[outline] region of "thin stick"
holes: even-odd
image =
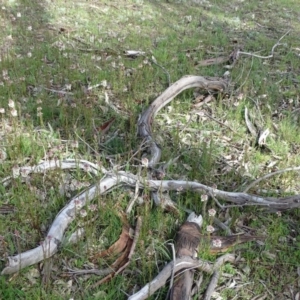
[[[138,198],[139,194],[139,183],[140,183],[139,179],[136,181],[135,192],[133,199],[131,200],[130,201],[126,209],[126,214],[129,215],[132,209],[134,204]],[[138,173],[138,178],[140,178],[142,166],[139,166]]]
[[[168,86],[172,85],[171,84],[171,78],[169,73],[166,69],[166,68],[156,62],[155,58],[152,55],[152,58],[150,60],[151,62],[163,70],[164,73],[166,74],[168,82]],[[145,57],[147,58],[146,55]]]
[[[214,272],[210,283],[207,289],[203,299],[206,300],[210,300],[213,293],[217,285],[219,277],[220,277],[220,270],[219,270],[221,267],[225,262],[229,262],[233,263],[235,260],[235,259],[234,255],[230,254],[227,254],[223,255],[217,259],[214,265]]]
[[[204,296],[203,300],[210,300],[213,293],[217,285],[220,275],[219,269],[213,273],[213,274],[210,282]]]
[[[272,47],[271,54],[267,56],[262,56],[251,53],[246,52],[238,51],[238,55],[241,54],[250,56],[259,58],[263,59],[267,59],[275,57],[274,56],[274,52],[276,47],[280,45],[281,45],[280,42],[291,30],[288,30],[277,42],[277,43]]]
[[[204,115],[208,117],[209,118],[222,126],[226,127],[232,131],[234,133],[238,135],[240,135],[236,133],[236,131],[229,126],[218,120],[208,114],[204,112]]]
[[[96,155],[100,155],[98,151],[97,151],[93,148],[85,141],[80,137],[76,131],[74,131],[75,135],[89,148],[91,149],[89,150],[92,150]]]
[[[43,89],[51,92],[60,94],[69,95],[74,95],[74,93],[70,92],[68,92],[61,90],[50,89],[43,87]]]
[[[246,188],[242,191],[246,193],[247,191],[258,183],[263,180],[271,177],[275,175],[284,173],[290,171],[296,171],[300,170],[300,166],[296,167],[292,167],[276,171],[265,175],[261,177],[254,181],[246,187]]]
[[[168,299],[169,296],[174,283],[174,276],[175,274],[174,269],[173,267],[170,281],[170,284],[168,292],[168,296],[166,298]],[[173,243],[169,243],[169,246],[170,244],[172,251],[173,259],[174,267],[176,264],[176,257],[175,248]]]

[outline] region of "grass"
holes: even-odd
[[[222,76],[226,70],[223,65],[197,67],[199,61],[230,53],[238,43],[244,51],[268,56],[272,47],[287,30],[292,29],[276,49],[274,58],[266,60],[242,55],[230,72],[231,90],[225,98],[219,98],[200,108],[193,107],[193,91],[187,91],[178,97],[157,116],[154,126],[155,135],[163,150],[162,162],[180,156],[179,160],[168,168],[167,176],[171,178],[185,178],[230,191],[240,191],[255,179],[275,170],[299,165],[299,55],[299,18],[298,1],[205,1],[200,5],[193,1],[55,1],[3,0],[0,16],[0,66],[0,108],[6,108],[0,123],[0,178],[6,178],[18,166],[33,165],[45,158],[80,158],[100,163],[109,169],[113,165],[137,173],[136,162],[128,163],[130,156],[127,152],[138,147],[140,143],[136,136],[136,123],[139,115],[168,85],[167,73],[150,61],[155,60],[168,71],[173,82],[185,75]],[[138,214],[143,220],[141,235],[133,260],[125,273],[94,289],[90,287],[100,279],[96,276],[67,277],[65,273],[66,268],[91,268],[90,252],[104,249],[117,240],[121,232],[121,222],[117,213],[125,210],[130,197],[128,190],[118,189],[94,201],[97,214],[90,211],[80,222],[89,219],[84,240],[75,245],[66,245],[48,262],[24,269],[17,275],[0,277],[0,299],[122,299],[151,280],[172,256],[168,243],[174,239],[176,231],[186,217],[182,211],[179,215],[167,213],[152,205],[148,191],[144,192],[144,204],[135,207],[128,221],[133,225]],[[266,293],[268,299],[292,299],[291,290],[296,294],[300,252],[299,225],[299,209],[273,214],[254,207],[227,208],[226,213],[216,208],[220,219],[231,218],[230,226],[233,232],[246,231],[267,237],[263,245],[250,244],[234,250],[242,258],[238,264],[224,266],[225,277],[220,279],[220,296],[224,299],[249,299]],[[102,177],[96,179],[78,170],[74,172],[50,171],[44,176],[30,176],[24,181],[16,178],[8,187],[0,186],[0,208],[10,204],[16,209],[12,214],[0,214],[0,242],[1,270],[4,266],[6,257],[35,247],[44,237],[55,216],[71,196]],[[299,194],[299,173],[291,172],[267,179],[251,189],[250,193],[263,193],[272,196]],[[254,147],[255,141],[247,131],[244,116],[245,106],[249,110],[252,121],[262,128],[269,128],[271,132],[266,144],[271,151],[262,151]],[[203,205],[199,195],[189,192],[183,194],[170,194],[180,205],[202,213]],[[124,56],[124,50],[140,50],[146,53],[144,57],[129,59]],[[101,133],[100,127],[114,116],[115,120],[107,133]],[[14,101],[18,115],[12,117],[9,99]],[[167,287],[155,295],[154,299],[164,299],[167,292]],[[75,221],[66,234],[70,234],[79,227]],[[62,187],[70,187],[72,182],[78,189],[70,189],[62,193]],[[98,267],[107,268],[109,261],[101,260]],[[199,252],[199,256],[211,260],[215,258]],[[214,202],[207,202],[207,209],[215,206]],[[101,85],[88,91],[88,86]],[[204,293],[205,285],[199,293]],[[204,282],[210,281],[207,275]]]

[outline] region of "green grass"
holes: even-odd
[[[127,161],[133,156],[128,151],[137,149],[140,143],[136,136],[136,125],[139,114],[168,86],[168,75],[158,66],[152,63],[152,59],[165,68],[173,82],[185,75],[222,76],[226,70],[223,65],[197,67],[199,61],[228,54],[238,45],[245,52],[268,56],[273,46],[284,33],[292,29],[275,50],[274,59],[263,59],[242,55],[230,72],[231,86],[227,96],[216,99],[201,107],[194,107],[193,91],[186,91],[158,114],[153,125],[156,138],[163,148],[162,162],[181,156],[168,169],[167,178],[196,180],[229,191],[241,191],[255,179],[276,170],[299,165],[300,136],[299,131],[299,18],[298,1],[229,1],[217,0],[205,1],[200,5],[193,1],[79,1],[61,1],[3,0],[0,10],[0,108],[6,108],[0,118],[0,178],[9,177],[16,166],[36,165],[43,158],[69,158],[84,159],[102,164],[107,168],[118,166],[133,173],[137,172],[137,161]],[[80,221],[92,220],[85,227],[87,236],[75,245],[63,245],[59,252],[45,264],[29,267],[14,276],[0,276],[0,299],[122,299],[151,280],[172,256],[168,242],[173,242],[177,229],[186,218],[186,214],[180,210],[179,214],[166,213],[152,204],[149,191],[143,192],[144,205],[135,206],[128,220],[133,227],[137,215],[143,219],[140,239],[133,259],[125,273],[93,290],[92,285],[101,279],[95,275],[72,277],[65,276],[66,268],[91,268],[90,256],[93,251],[105,249],[119,238],[122,225],[118,213],[125,210],[131,197],[125,189],[121,188],[94,200],[97,208],[96,212],[89,211]],[[235,265],[225,265],[222,270],[233,277],[220,278],[222,299],[250,299],[266,292],[278,299],[286,299],[290,288],[296,292],[300,254],[299,209],[284,212],[279,216],[254,207],[238,208],[234,207],[217,213],[221,220],[231,217],[230,229],[235,233],[242,230],[267,237],[263,246],[251,243],[234,250],[242,259]],[[17,210],[9,214],[0,214],[0,268],[4,268],[6,255],[12,255],[31,249],[42,241],[56,215],[68,200],[85,186],[62,195],[62,182],[80,182],[86,186],[98,180],[79,170],[71,172],[51,171],[45,175],[29,175],[26,180],[14,179],[9,186],[0,186],[0,208],[11,203]],[[262,181],[248,192],[268,196],[281,196],[299,193],[299,173],[291,172]],[[245,107],[249,109],[251,120],[264,129],[269,128],[271,133],[267,140],[268,152],[255,148],[255,138],[248,133],[244,118]],[[203,207],[200,196],[191,192],[170,194],[181,207],[186,207],[201,214]],[[145,56],[134,59],[124,57],[124,49],[145,51]],[[107,133],[103,134],[98,129],[114,116],[115,120]],[[18,117],[12,117],[8,99],[15,101]],[[79,228],[78,221],[72,223],[66,234],[68,236]],[[151,299],[164,299],[167,292],[166,287]],[[103,258],[97,268],[106,268],[110,263]],[[199,256],[212,261],[216,258],[200,252]],[[87,92],[87,87],[102,83],[99,87]],[[237,282],[234,288],[228,287],[233,279]],[[215,206],[214,202],[207,202],[207,209]],[[203,283],[209,283],[209,276],[205,276]],[[199,294],[205,292],[205,284],[201,288]],[[211,223],[206,215],[205,224]],[[107,104],[106,97],[115,108]]]

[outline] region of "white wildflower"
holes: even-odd
[[[207,232],[214,232],[215,230],[215,229],[212,225],[208,225],[207,228]]]
[[[15,109],[15,102],[11,99],[9,99],[9,101],[8,106],[13,109],[14,107]]]
[[[208,196],[209,195],[203,194],[201,196],[201,201],[204,202],[208,200]]]
[[[18,178],[20,175],[20,169],[16,164],[12,169],[12,174],[13,178]]]
[[[145,158],[142,158],[141,162],[143,167],[149,168],[148,167],[149,163],[148,158],[144,157]]]
[[[92,211],[96,211],[97,209],[97,205],[96,204],[92,204],[88,206],[89,210]]]
[[[11,115],[14,117],[16,117],[18,114],[16,109],[12,109],[11,111]]]
[[[222,241],[219,239],[214,239],[212,242],[213,247],[221,248],[222,246]]]
[[[84,218],[85,217],[87,216],[87,211],[85,209],[81,209],[80,212],[80,216]]]
[[[213,217],[214,215],[215,217],[216,211],[215,209],[214,209],[209,209],[208,212],[209,216]]]

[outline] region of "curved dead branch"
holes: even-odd
[[[162,180],[154,180],[142,179],[130,173],[122,172],[115,173],[108,172],[105,177],[96,184],[80,194],[72,198],[70,202],[62,209],[55,219],[44,241],[37,248],[18,254],[14,256],[8,257],[8,265],[3,269],[2,274],[12,274],[28,266],[32,265],[50,257],[57,252],[59,246],[63,238],[64,233],[70,223],[76,218],[77,212],[85,205],[91,201],[96,197],[107,192],[113,188],[121,184],[125,184],[134,187],[139,181],[139,188],[154,191],[179,191],[192,190],[201,193],[213,194],[218,199],[242,205],[259,205],[270,209],[281,210],[300,207],[300,195],[291,196],[279,199],[268,197],[262,197],[245,193],[240,193],[228,192],[216,189],[194,181]]]
[[[138,121],[138,127],[137,131],[139,137],[146,141],[150,153],[150,157],[148,160],[148,167],[153,169],[159,161],[161,157],[161,150],[159,146],[155,141],[152,135],[152,128],[151,128],[154,118],[159,111],[170,102],[178,95],[185,90],[191,88],[199,88],[209,92],[220,92],[225,91],[228,87],[228,82],[222,78],[213,78],[198,76],[189,76],[191,75],[183,77],[168,88],[157,98],[153,101],[149,107],[143,112]],[[156,205],[162,204],[160,197],[156,192],[152,193],[152,197]],[[149,179],[153,175],[149,172]]]
[[[211,78],[199,76],[185,76],[177,81],[163,92],[159,97],[154,100],[148,108],[143,112],[138,121],[138,136],[148,141],[151,153],[151,157],[148,162],[149,167],[153,167],[157,164],[160,159],[161,151],[159,147],[152,137],[152,128],[151,128],[154,118],[159,111],[170,102],[178,95],[185,90],[191,88],[200,88],[210,92],[221,92],[226,90],[228,86],[228,82],[226,80],[219,78]]]
[[[116,176],[102,179],[98,184],[93,186],[80,194],[72,198],[70,202],[58,213],[50,228],[44,241],[37,247],[31,250],[13,256],[9,256],[7,266],[2,270],[1,274],[11,274],[17,272],[26,267],[37,263],[54,255],[57,251],[62,241],[64,233],[71,222],[75,220],[76,216],[80,209],[88,203],[98,195],[105,193],[109,189],[116,186],[118,178]]]

